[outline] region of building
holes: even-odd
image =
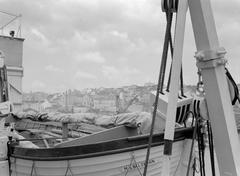
[[[33,110],[39,112],[41,112],[43,109],[41,105],[43,102],[32,99],[33,100],[27,100],[23,102],[22,106],[22,110],[25,111]]]
[[[76,103],[80,103],[81,106],[84,107],[92,108],[93,106],[93,100],[91,96],[87,95],[83,95],[82,97],[78,97],[78,100],[80,101],[75,101]]]
[[[97,96],[95,96],[93,100],[93,108],[97,110],[111,112],[116,112],[116,102],[115,97],[98,96]]]
[[[52,107],[52,104],[46,99],[41,103],[40,108],[41,106],[41,111],[45,111],[47,109]]]
[[[6,67],[7,65],[7,70],[9,86],[9,98],[12,103],[13,103],[14,107],[14,111],[21,111],[22,109],[22,87],[23,69],[22,65],[23,49],[23,45],[24,39],[22,38],[17,38],[8,36],[4,36],[0,35],[0,49],[4,54],[5,58],[4,60]]]

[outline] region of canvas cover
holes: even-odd
[[[135,128],[139,128],[140,133],[147,133],[150,131],[152,119],[152,114],[150,113],[144,112],[140,112],[124,113],[112,115],[100,115],[92,113],[76,113],[72,114],[58,113],[60,112],[54,113],[48,113],[28,112],[30,113],[23,112],[19,112],[21,113],[16,113],[15,112],[14,117],[18,119],[30,119],[36,121],[54,121],[61,122],[74,123],[79,122],[92,124],[109,128],[117,126],[124,125]],[[155,126],[155,128],[154,126],[155,131],[162,131],[164,128],[165,124],[165,120],[157,115]]]

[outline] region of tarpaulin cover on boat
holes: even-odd
[[[37,121],[54,121],[61,122],[74,123],[78,122],[93,124],[100,126],[108,127],[112,127],[122,125],[126,125],[130,127],[137,128],[139,128],[140,133],[142,134],[147,133],[150,131],[152,115],[149,113],[145,112],[141,112],[125,113],[113,115],[99,115],[92,113],[76,113],[72,114],[56,113],[43,113],[31,112],[29,113],[22,112],[14,114],[15,117],[19,119],[29,119]],[[165,124],[165,120],[159,116],[156,119],[155,131],[162,131],[164,128]]]

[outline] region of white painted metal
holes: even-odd
[[[183,45],[184,39],[185,27],[186,15],[188,7],[188,1],[186,0],[181,0],[179,1],[175,30],[174,49],[172,65],[171,81],[170,88],[169,100],[167,110],[167,118],[165,128],[164,140],[165,139],[172,141],[174,137],[175,123],[178,96],[179,88],[180,74],[182,62]],[[164,155],[164,166],[163,171],[165,176],[166,176],[170,175],[170,156],[166,155],[165,157]]]
[[[169,92],[163,91],[164,94],[159,94],[158,106],[158,110],[161,115],[162,118],[163,116],[165,120],[167,116],[167,110],[169,99]],[[177,100],[177,107],[181,107],[180,108],[184,106],[191,105],[192,101],[193,101],[193,97],[189,95],[185,95],[185,97],[181,97],[181,100],[179,97]],[[154,103],[155,95],[156,97],[156,92],[152,92],[151,97],[152,95],[151,100],[152,98],[152,104]]]
[[[31,175],[31,171],[34,162],[34,170],[33,175],[44,176],[64,176],[69,165],[69,176],[71,171],[73,176],[141,176],[144,166],[146,152],[146,148],[134,151],[96,157],[81,159],[58,161],[35,161],[11,158],[11,164],[12,176],[27,176]],[[159,146],[156,146],[151,149],[150,160],[149,167],[147,175],[152,176],[158,175],[159,176],[166,176],[162,174],[162,161],[163,145]],[[171,162],[170,166],[171,170],[170,175],[175,176],[178,171],[177,170],[182,165],[178,162],[182,161],[181,158],[185,153],[185,152],[189,153],[189,151],[184,150],[185,145],[186,147],[185,141],[174,142],[173,149],[173,154],[171,157]]]
[[[232,107],[226,78],[225,73],[224,64],[224,60],[221,60],[222,55],[224,54],[219,46],[219,44],[212,12],[210,2],[209,0],[189,0],[189,5],[195,40],[198,52],[215,52],[219,54],[219,58],[211,58],[211,55],[201,55],[202,59],[203,60],[199,60],[201,66],[201,70],[205,87],[206,97],[208,109],[212,126],[213,135],[214,141],[213,139],[216,152],[221,176],[235,176],[240,175],[240,173],[237,169],[237,166],[239,166],[240,146],[237,133],[237,130]],[[214,65],[211,67],[204,68],[204,65]],[[221,64],[214,64],[214,59],[219,60],[215,62]]]
[[[182,61],[183,44],[184,38],[186,16],[186,14],[188,6],[187,0],[183,0],[179,1],[179,9],[177,14],[176,25],[175,34],[174,45],[174,49],[172,65],[171,81],[170,88],[169,100],[167,110],[167,118],[164,139],[173,140],[174,136],[175,125],[175,121],[178,96],[179,89],[180,73]]]

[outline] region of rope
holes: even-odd
[[[194,142],[196,137],[197,131],[197,125],[195,125],[192,139],[191,149],[189,159],[188,165],[187,172],[186,176],[189,176],[190,166],[192,159],[192,155],[194,146]],[[192,112],[193,118],[194,120],[194,116]]]
[[[231,83],[234,89],[234,97],[232,101],[232,105],[234,105],[236,102],[237,100],[240,104],[239,92],[238,87],[232,76],[228,70],[229,69],[225,68],[226,72],[226,75],[229,80]]]
[[[216,176],[215,172],[215,168],[214,153],[214,149],[213,138],[211,125],[209,121],[207,121],[208,135],[209,142],[210,156],[211,164],[212,172],[212,176]]]
[[[70,171],[71,176],[73,176],[72,170],[71,169],[69,159],[67,162],[67,169],[64,176],[68,176],[67,175]],[[69,171],[69,172],[68,173],[68,171]]]
[[[203,125],[201,124],[202,122],[200,118],[199,118],[196,125],[197,127],[197,135],[199,154],[200,170],[200,174],[201,176],[205,176],[206,175],[205,168],[204,151],[205,151],[204,134],[202,130],[203,130]],[[206,121],[207,123],[208,139],[209,143],[210,157],[211,164],[212,176],[216,176],[215,170],[214,151],[213,137],[212,132],[211,125],[209,121]],[[190,163],[191,159],[189,157],[189,163],[188,167],[190,167]],[[187,176],[188,176],[189,171],[188,170]],[[191,158],[191,155],[190,156]]]
[[[184,94],[184,90],[183,81],[183,70],[181,66],[180,79],[180,88],[181,96],[186,97]]]
[[[150,154],[150,151],[152,143],[152,139],[154,128],[155,121],[156,117],[157,109],[159,95],[160,91],[162,93],[164,81],[164,77],[166,65],[166,61],[168,49],[169,34],[171,29],[172,17],[172,13],[169,9],[165,12],[168,14],[166,31],[165,36],[163,51],[162,59],[160,69],[159,77],[158,82],[157,91],[155,99],[154,108],[152,116],[152,121],[149,138],[147,152],[146,156],[144,169],[143,176],[146,176],[147,174],[148,162]],[[173,6],[172,5],[172,1],[169,2],[169,7]]]
[[[201,149],[200,145],[199,134],[199,125],[197,122],[196,126],[197,124],[197,130],[198,136],[197,134],[198,148],[199,155],[200,169],[200,175],[202,176],[203,175],[202,164],[201,150],[200,147]]]
[[[9,169],[8,167],[9,171],[10,176],[12,172],[11,165],[11,157],[10,159],[11,152],[10,145],[10,141],[8,141],[7,144],[7,157],[8,163]],[[15,168],[16,166],[16,157],[14,161],[15,161]],[[16,171],[16,168],[15,169]]]
[[[198,141],[198,145],[199,153],[200,169],[201,176],[205,176],[206,175],[205,170],[205,165],[204,154],[205,148],[204,139],[204,135],[202,131],[203,125],[202,127],[201,120],[200,118],[199,118],[197,126],[198,126],[198,136],[197,134],[198,138],[197,137]]]
[[[201,176],[205,176],[206,175],[205,168],[205,159],[204,155],[205,147],[204,138],[203,125],[203,121],[201,117],[199,116],[197,116],[196,123],[194,129],[192,142],[190,154],[189,159],[187,172],[186,176],[189,176],[190,171],[190,167],[192,159],[192,156],[194,144],[195,139],[197,136],[198,146],[199,158],[200,168],[199,168]],[[212,132],[210,123],[209,121],[205,121],[207,122],[207,127],[209,143],[210,153],[211,164],[212,172],[212,176],[216,176],[215,173],[214,155],[213,140]],[[194,172],[194,176],[195,174],[195,173],[196,169]],[[194,117],[195,119],[195,116]]]
[[[37,176],[37,173],[36,174],[35,161],[33,161],[32,168],[31,168],[31,175],[30,176]],[[34,173],[35,173],[35,174]],[[34,174],[34,175],[33,174]]]
[[[181,96],[185,97],[184,93],[183,80],[183,71],[181,66],[180,79],[180,86]],[[169,38],[169,42],[171,54],[172,60],[173,58],[173,50],[174,52],[172,37],[171,33],[170,31]],[[171,63],[170,70],[168,78],[167,86],[166,91],[169,92],[170,85],[171,75],[172,69],[172,65]],[[166,13],[166,17],[167,19],[167,15]]]
[[[171,32],[170,33],[170,37],[169,35],[170,40],[169,41],[171,54],[172,60],[173,58],[173,53],[174,49],[173,48],[173,44]],[[171,65],[169,75],[167,84],[167,88],[166,91],[169,92],[170,85],[170,81],[172,68],[172,63]],[[167,19],[167,14],[166,17]]]
[[[168,49],[169,43],[171,32],[172,21],[173,13],[170,9],[167,9],[166,14],[167,20],[167,24],[165,34],[163,49],[162,60],[161,60],[160,77],[160,83],[161,83],[160,87],[160,91],[161,93],[163,92],[163,88],[165,75],[166,65],[167,61]],[[169,7],[173,6],[172,5],[172,1],[169,1]]]

